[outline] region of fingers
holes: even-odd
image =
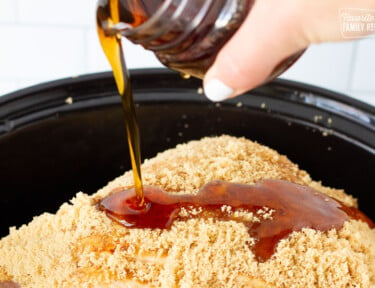
[[[218,54],[214,63],[205,76],[204,87],[206,96],[213,101],[220,101],[233,97],[264,83],[278,65],[292,55],[302,50],[312,43],[320,43],[330,41],[339,41],[348,40],[343,37],[340,21],[340,11],[344,8],[349,8],[354,5],[359,9],[375,9],[375,0],[282,0],[256,0],[251,11],[239,29]]]
[[[218,55],[214,63],[205,76],[204,83],[205,93],[208,98],[214,101],[220,101],[238,95],[259,85],[264,82],[281,60],[306,47],[308,43],[302,35],[301,30],[297,25],[298,22],[295,15],[299,15],[294,12],[299,10],[298,5],[292,6],[292,10],[285,9],[285,6],[278,4],[284,1],[262,0],[256,2],[252,10],[241,27],[227,44],[223,48]],[[296,3],[301,0],[291,1]],[[279,9],[280,13],[274,13]]]

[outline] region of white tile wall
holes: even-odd
[[[8,23],[15,23],[17,19],[17,5],[16,1],[12,0],[1,0],[0,3],[0,21],[1,25],[3,23],[7,24]]]
[[[5,81],[0,80],[0,92],[3,91],[13,91],[17,89],[18,88],[18,84],[17,81],[13,80],[3,80]]]
[[[346,42],[344,43],[330,43],[322,45],[317,45],[311,46],[299,60],[296,64],[291,67],[288,71],[281,76],[282,78],[293,79],[297,81],[305,82],[341,92],[345,92],[348,88],[350,82],[352,61],[355,43],[351,42]]]
[[[95,12],[96,0],[0,0],[0,95],[29,85],[64,77],[109,70],[109,66],[100,48],[95,29]],[[375,36],[360,41],[341,43],[332,43],[314,46],[308,49],[298,62],[281,77],[285,78],[300,81],[341,92],[375,105]],[[155,59],[152,53],[144,50],[125,41],[126,58],[129,68],[157,67],[163,66]]]
[[[21,23],[48,25],[60,25],[78,27],[80,26],[89,27],[94,23],[95,17],[94,11],[96,2],[92,0],[66,0],[62,1],[52,0],[18,0],[18,21]]]
[[[353,80],[351,88],[355,91],[365,91],[369,92],[371,91],[375,91],[375,39],[368,39],[359,42],[356,55],[356,59],[354,67]]]
[[[0,27],[0,33],[3,43],[0,47],[0,61],[1,65],[0,74],[1,79],[7,80],[42,79],[50,79],[63,77],[72,73],[85,73],[85,68],[84,32],[80,30],[58,26],[41,28],[37,26],[31,26],[16,25],[9,27]],[[72,43],[67,43],[68,38]]]

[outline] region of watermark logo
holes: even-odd
[[[358,38],[375,33],[375,10],[368,9],[350,8],[341,9],[339,14],[342,34],[344,38]]]

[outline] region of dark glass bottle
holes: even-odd
[[[113,23],[114,33],[119,33],[134,43],[142,45],[146,49],[153,51],[161,63],[174,70],[203,79],[205,73],[211,65],[220,49],[236,31],[242,23],[252,7],[255,0],[145,0],[119,0],[118,9],[120,23]],[[287,59],[278,65],[270,76],[272,78],[280,74],[294,62],[301,55],[299,53]]]

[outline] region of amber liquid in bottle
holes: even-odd
[[[154,52],[158,59],[166,66],[185,75],[191,75],[202,79],[208,69],[214,61],[219,51],[232,36],[242,23],[253,4],[254,0],[219,0],[161,1],[150,0],[146,1],[123,1],[121,22],[128,24],[132,29],[125,29],[121,31],[122,35],[134,43],[141,45],[146,49]],[[147,21],[146,25],[140,25]]]
[[[144,203],[144,198],[141,171],[141,167],[140,136],[136,116],[133,97],[129,75],[126,65],[122,47],[120,35],[115,33],[111,33],[111,26],[112,26],[120,22],[120,11],[125,11],[120,8],[123,1],[117,0],[105,0],[98,2],[97,13],[97,29],[100,42],[104,52],[113,70],[114,77],[117,85],[118,91],[121,97],[122,105],[125,116],[125,125],[130,155],[131,162],[134,178],[134,185],[137,197],[137,206],[142,207]],[[143,16],[140,14],[136,21],[142,21]]]

